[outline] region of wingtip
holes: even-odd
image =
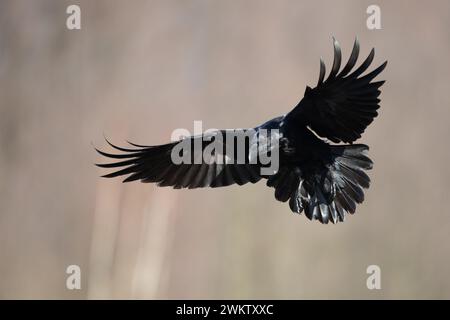
[[[104,153],[100,150],[94,146],[93,146],[95,151],[99,154],[102,155],[104,155]]]
[[[330,80],[334,78],[338,73],[341,65],[341,61],[342,57],[341,48],[339,43],[333,36],[333,39],[334,55],[332,68],[327,80]]]
[[[111,144],[109,141],[109,140],[104,132],[102,134],[105,141],[109,144]]]
[[[381,64],[379,68],[380,68],[381,71],[380,72],[384,70],[386,67],[388,63],[387,59],[386,61],[385,61]]]
[[[339,46],[339,43],[337,39],[333,36],[332,37],[333,43],[336,47],[336,45]]]
[[[340,44],[338,40],[336,40],[336,39],[333,35],[332,40],[333,38],[333,45],[335,49],[336,50],[340,50],[341,48],[340,49]]]
[[[326,71],[326,67],[322,57],[320,57],[320,70],[319,79],[317,85],[321,85],[323,83],[325,76]]]
[[[117,146],[112,143],[105,137],[106,142],[113,148],[120,151],[124,152],[133,153],[138,153],[142,151],[143,146],[133,145],[135,144],[130,143],[132,146],[137,147],[139,148],[137,149],[133,149],[125,148]]]
[[[114,148],[116,148],[116,146],[111,143],[105,135],[104,134],[104,138],[108,145],[109,145]]]
[[[358,37],[356,36],[355,38],[353,47],[357,49],[359,52],[360,44]]]
[[[132,142],[128,140],[125,141],[132,146],[139,148],[149,148],[152,146],[137,144]]]

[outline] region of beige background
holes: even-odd
[[[371,31],[366,28],[366,7],[374,1],[94,1],[0,1],[0,298],[374,298],[450,298],[449,185],[449,128],[450,5],[449,1],[376,1],[382,8],[382,30]],[[278,202],[264,183],[216,190],[174,190],[136,183],[123,185],[119,180],[102,180],[98,176],[105,172],[92,165],[99,160],[91,145],[106,148],[103,134],[120,145],[127,139],[142,144],[166,143],[175,128],[193,129],[193,120],[203,120],[206,128],[249,127],[286,112],[301,99],[306,85],[317,83],[320,55],[330,67],[332,56],[332,34],[340,41],[344,56],[348,58],[355,35],[359,37],[363,55],[367,55],[372,46],[376,47],[375,65],[389,59],[388,67],[380,79],[388,80],[383,88],[381,113],[360,141],[371,146],[370,154],[375,163],[370,190],[356,214],[340,225],[323,225],[292,214],[286,204]],[[77,2],[82,7],[82,31],[70,31],[65,28],[66,6]],[[78,264],[82,270],[82,291],[69,291],[65,287],[67,265]],[[382,268],[382,291],[369,291],[366,287],[366,268],[373,263]]]

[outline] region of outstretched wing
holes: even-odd
[[[339,72],[341,64],[341,50],[338,42],[333,37],[334,51],[334,62],[328,78],[324,81],[326,71],[324,62],[320,59],[320,72],[318,84],[314,89],[307,87],[304,98],[300,102],[287,116],[288,120],[292,120],[307,125],[319,135],[337,143],[342,141],[348,143],[357,140],[368,126],[378,114],[380,88],[385,81],[371,82],[385,68],[387,61],[377,68],[364,76],[359,76],[367,70],[374,58],[374,48],[364,62],[354,71],[350,73],[357,61],[359,53],[359,41],[355,40],[352,52],[348,61],[344,68]]]
[[[256,183],[261,179],[259,168],[257,164],[239,162],[236,157],[232,161],[226,154],[211,148],[217,134],[225,131],[218,131],[211,133],[209,139],[204,140],[204,136],[189,137],[177,142],[155,146],[145,146],[129,143],[136,148],[129,149],[116,146],[106,140],[111,147],[122,152],[122,154],[112,154],[96,149],[103,156],[118,160],[117,162],[96,165],[102,168],[112,168],[117,170],[102,177],[110,178],[128,175],[124,182],[139,180],[146,183],[156,183],[160,186],[172,186],[176,188],[188,188],[219,187],[235,184],[242,185],[249,182]],[[180,162],[174,160],[172,150],[178,148],[176,152],[182,157],[186,151],[188,161]],[[180,148],[180,143],[186,143],[192,147],[184,150]],[[245,147],[247,159],[250,141]],[[222,141],[217,146],[226,145],[226,141]],[[211,152],[203,153],[208,146]],[[211,157],[204,157],[206,153]]]

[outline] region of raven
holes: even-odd
[[[267,179],[267,186],[275,188],[275,199],[288,203],[292,212],[299,213],[305,212],[307,218],[323,223],[344,221],[347,213],[355,213],[357,203],[362,203],[364,199],[363,188],[369,188],[370,179],[364,171],[372,168],[373,163],[368,156],[368,146],[363,144],[353,144],[361,135],[378,114],[380,89],[384,81],[371,82],[385,68],[387,61],[373,71],[362,76],[374,59],[374,48],[360,66],[351,72],[357,61],[359,54],[359,42],[356,38],[348,61],[339,73],[341,62],[341,51],[339,43],[333,37],[334,59],[330,73],[325,80],[326,67],[321,58],[318,84],[314,89],[307,86],[303,98],[290,112],[254,128],[244,144],[245,162],[231,161],[214,161],[218,153],[212,153],[213,162],[200,159],[203,152],[215,139],[225,146],[236,138],[217,139],[220,134],[227,135],[231,130],[220,130],[200,136],[190,136],[178,141],[162,145],[146,146],[130,143],[132,148],[118,147],[107,141],[110,146],[122,152],[118,154],[112,154],[96,149],[100,154],[121,161],[96,165],[103,168],[116,168],[117,171],[102,176],[109,178],[128,175],[124,182],[138,180],[176,188],[188,188],[219,187],[237,184],[255,183],[263,179]],[[255,157],[254,148],[263,129],[278,131],[277,143],[263,145],[269,153],[278,151],[279,167],[271,173],[262,174],[262,162],[248,160]],[[200,145],[200,149],[183,151],[179,154],[187,155],[191,162],[174,163],[173,158],[174,150],[185,141]],[[229,160],[236,160],[236,147],[228,148],[225,157]],[[237,138],[249,132],[245,130],[238,131]]]

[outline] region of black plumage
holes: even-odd
[[[101,168],[113,168],[118,170],[103,176],[110,178],[127,175],[125,182],[138,180],[176,188],[188,188],[219,187],[237,184],[255,183],[262,179],[267,179],[267,186],[275,188],[275,198],[280,201],[289,203],[290,210],[297,213],[304,212],[310,220],[318,220],[323,223],[344,221],[347,213],[354,213],[358,204],[364,201],[364,189],[369,187],[370,180],[365,171],[372,169],[372,161],[367,157],[368,146],[354,143],[378,114],[380,89],[384,81],[372,82],[375,77],[383,71],[387,62],[362,77],[374,59],[374,48],[359,67],[352,71],[359,57],[359,41],[355,41],[349,60],[340,72],[342,55],[338,42],[333,37],[334,53],[334,60],[329,76],[325,79],[326,70],[324,62],[320,59],[320,70],[318,83],[315,88],[306,87],[304,97],[293,110],[285,115],[273,119],[255,128],[247,130],[233,131],[246,136],[244,160],[252,158],[257,139],[262,129],[277,129],[279,133],[279,169],[272,174],[262,174],[260,169],[264,166],[259,162],[236,163],[237,156],[234,152],[232,156],[233,163],[214,161],[206,162],[202,157],[203,153],[194,150],[190,151],[191,164],[186,163],[174,164],[170,155],[180,141],[157,146],[146,146],[131,144],[133,148],[122,148],[109,143],[115,149],[123,153],[112,154],[97,150],[103,156],[118,160],[112,163],[98,164]],[[220,135],[226,137],[229,130],[219,130],[203,136],[188,137],[189,142],[200,143],[202,151]],[[227,155],[229,141],[225,139],[221,140]],[[350,143],[345,145],[332,145],[322,138],[335,143]],[[220,155],[213,153],[213,158]]]

